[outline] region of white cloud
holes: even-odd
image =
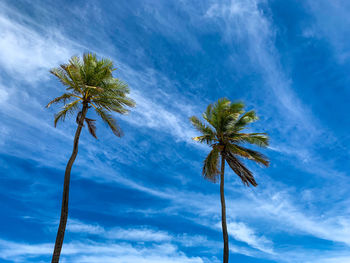
[[[166,232],[162,231],[156,231],[152,229],[143,228],[145,229],[139,228],[141,229],[113,229],[107,233],[108,238],[125,240],[142,241],[153,241],[155,242],[168,241],[172,238]]]
[[[294,233],[306,233],[319,238],[330,240],[336,242],[341,242],[350,246],[350,225],[347,220],[345,214],[349,214],[349,212],[344,210],[342,215],[338,215],[331,211],[327,214],[318,214],[308,213],[301,208],[296,206],[291,202],[291,198],[288,194],[280,192],[276,192],[270,200],[259,201],[260,204],[259,209],[259,214],[266,218],[267,213],[271,220],[276,221],[276,223],[280,222],[279,225],[275,225],[275,227],[283,227],[283,224],[287,232],[290,231]]]
[[[61,259],[63,263],[69,262],[86,263],[118,263],[129,263],[133,262],[148,263],[153,263],[157,262],[162,263],[203,263],[204,261],[198,257],[188,257],[172,244],[166,243],[160,245],[146,246],[134,246],[124,243],[94,242],[87,240],[82,240],[79,242],[73,242],[64,245],[62,250]],[[53,244],[27,244],[0,240],[0,258],[7,260],[11,260],[15,262],[38,262],[42,256],[48,257],[52,254]]]
[[[347,1],[337,0],[330,1],[324,0],[315,1],[309,0],[303,3],[314,19],[309,27],[306,27],[303,32],[303,36],[313,38],[326,39],[333,49],[335,56],[338,60],[339,63],[343,63],[349,60],[350,56],[350,51],[349,47],[350,41],[349,34],[350,20],[349,18],[350,6]]]
[[[93,234],[96,235],[105,235],[105,229],[99,225],[95,224],[86,224],[81,222],[81,221],[73,219],[69,219],[67,226],[67,231],[75,233]]]
[[[15,21],[2,13],[0,13],[0,66],[4,69],[11,75],[16,76],[15,79],[32,82],[44,79],[48,79],[48,69],[56,66],[60,63],[64,62],[69,58],[77,51],[68,40],[59,35],[53,35],[45,31],[39,32],[32,29]],[[47,30],[50,32],[56,32],[53,30]]]
[[[125,120],[139,127],[146,127],[151,128],[171,134],[178,141],[183,141],[191,143],[192,139],[196,134],[194,130],[190,125],[189,119],[190,115],[186,115],[187,112],[183,112],[183,109],[187,107],[178,102],[174,102],[171,110],[166,108],[164,103],[157,99],[152,99],[148,98],[139,92],[136,91],[132,93],[132,97],[134,98],[137,103],[137,107],[133,111]]]
[[[272,246],[272,242],[264,237],[265,236],[257,236],[257,235],[254,230],[248,227],[248,226],[241,222],[229,222],[227,225],[229,235],[230,235],[235,238],[235,239],[246,243],[253,247],[262,251],[270,254],[274,254]],[[221,222],[217,225],[221,226]]]
[[[85,224],[77,220],[69,220],[67,227],[67,231],[76,233],[85,234],[90,234],[97,235],[106,239],[121,240],[133,241],[142,242],[159,242],[168,241],[172,239],[172,238],[167,232],[156,230],[149,228],[145,227],[133,228],[111,228],[107,230],[104,228],[98,225]]]

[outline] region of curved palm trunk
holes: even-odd
[[[229,253],[229,246],[227,229],[226,216],[226,209],[224,191],[224,177],[225,163],[225,159],[222,153],[221,156],[221,165],[220,184],[220,195],[221,199],[222,217],[222,227],[224,244],[223,263],[228,263]]]
[[[82,129],[85,117],[88,109],[88,105],[84,102],[82,110],[81,115],[75,135],[72,155],[71,156],[67,164],[65,172],[62,203],[60,222],[56,238],[54,250],[51,263],[58,263],[59,261],[61,251],[63,243],[68,215],[69,188],[70,180],[70,175],[72,167],[77,155],[78,151],[78,146],[80,134]]]

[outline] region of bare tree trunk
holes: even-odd
[[[65,232],[68,216],[68,209],[69,193],[70,175],[72,167],[77,155],[78,151],[78,146],[80,134],[83,126],[84,121],[88,108],[87,103],[84,103],[83,106],[80,119],[78,122],[78,126],[75,135],[72,155],[71,156],[67,164],[65,172],[62,203],[60,222],[56,238],[54,250],[51,263],[58,263],[59,261],[61,251],[63,243]]]
[[[223,154],[221,154],[221,166],[220,185],[220,195],[221,199],[222,217],[222,227],[224,244],[223,263],[228,263],[229,253],[229,245],[227,229],[226,216],[226,209],[224,191],[224,177],[225,163],[225,159]]]

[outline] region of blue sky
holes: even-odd
[[[49,262],[58,224],[64,168],[71,151],[75,126],[74,117],[53,128],[53,116],[57,108],[44,109],[48,101],[63,92],[63,87],[48,73],[49,69],[67,61],[72,56],[88,51],[113,59],[117,67],[116,76],[128,83],[137,106],[128,116],[116,116],[125,133],[122,139],[117,138],[102,123],[97,124],[98,141],[83,130],[78,157],[72,172],[69,218],[61,262],[93,263],[127,263],[131,262],[194,263],[221,262],[222,252],[219,187],[201,178],[201,165],[210,148],[193,143],[190,138],[197,134],[188,121],[189,116],[200,115],[208,104],[222,97],[245,101],[248,109],[255,109],[261,120],[253,126],[254,131],[268,132],[271,138],[271,146],[263,152],[271,158],[271,167],[263,168],[252,163],[246,163],[255,173],[259,186],[254,189],[245,187],[231,171],[227,172],[226,183],[227,214],[231,253],[230,262],[254,263],[289,262],[350,263],[350,211],[349,146],[350,50],[350,3],[344,0],[294,1],[261,0],[141,1],[81,1],[5,0],[0,3],[0,158],[1,175],[0,194],[0,262]]]

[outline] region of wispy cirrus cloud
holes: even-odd
[[[184,253],[180,252],[176,246],[167,243],[146,247],[139,247],[124,243],[117,244],[113,243],[95,242],[87,240],[81,240],[81,242],[74,242],[66,244],[63,248],[61,262],[82,262],[87,263],[92,262],[96,263],[100,262],[109,263],[125,262],[126,263],[133,262],[152,263],[156,262],[177,263],[183,262],[190,263],[200,263],[207,262],[198,257],[187,257]],[[52,244],[27,244],[0,240],[1,247],[0,249],[1,253],[0,258],[7,260],[11,260],[14,262],[43,262],[41,258],[49,258],[52,252]]]
[[[239,241],[245,242],[254,248],[258,249],[262,251],[270,254],[274,254],[272,246],[272,242],[264,237],[265,236],[257,236],[257,235],[254,230],[250,228],[245,224],[241,222],[229,222],[227,225],[228,230],[229,234]]]
[[[350,43],[349,32],[350,21],[349,16],[350,6],[348,2],[339,0],[329,1],[322,0],[320,1],[306,1],[304,4],[308,12],[310,12],[313,18],[312,23],[303,30],[303,35],[308,38],[313,38],[326,39],[330,44],[339,63],[343,63],[349,60],[350,56],[349,41]]]
[[[28,21],[14,21],[14,17],[19,15],[12,13],[12,17],[3,11],[7,10],[2,3],[2,10],[0,14],[0,26],[1,30],[0,35],[0,61],[1,67],[7,71],[11,75],[19,79],[33,83],[33,82],[45,79],[47,80],[49,76],[47,73],[48,69],[55,66],[60,63],[64,62],[79,50],[77,47],[73,47],[72,43],[58,33],[54,34],[51,32],[58,32],[47,28],[40,28],[41,32],[35,30],[27,25]]]
[[[210,262],[204,257],[188,257],[185,253],[180,250],[177,244],[186,243],[185,246],[202,246],[202,243],[193,243],[193,241],[209,241],[202,237],[196,236],[185,235],[181,238],[164,231],[154,229],[149,227],[125,228],[105,228],[97,224],[87,224],[75,219],[71,219],[68,223],[67,230],[72,235],[78,235],[78,241],[68,242],[63,246],[62,255],[62,262],[143,262],[166,262],[173,263],[180,262],[197,263]],[[40,262],[51,256],[53,244],[44,243],[42,244],[30,244],[22,242],[17,242],[0,239],[0,258],[6,260],[11,260],[14,262]],[[49,230],[54,232],[53,228]]]
[[[112,228],[107,230],[99,225],[87,224],[81,222],[73,219],[74,220],[70,220],[67,226],[67,230],[74,233],[88,234],[97,235],[102,237],[106,239],[121,240],[133,241],[140,242],[166,242],[171,240],[173,238],[166,232],[152,229],[147,227],[131,228],[124,229],[122,228]]]

